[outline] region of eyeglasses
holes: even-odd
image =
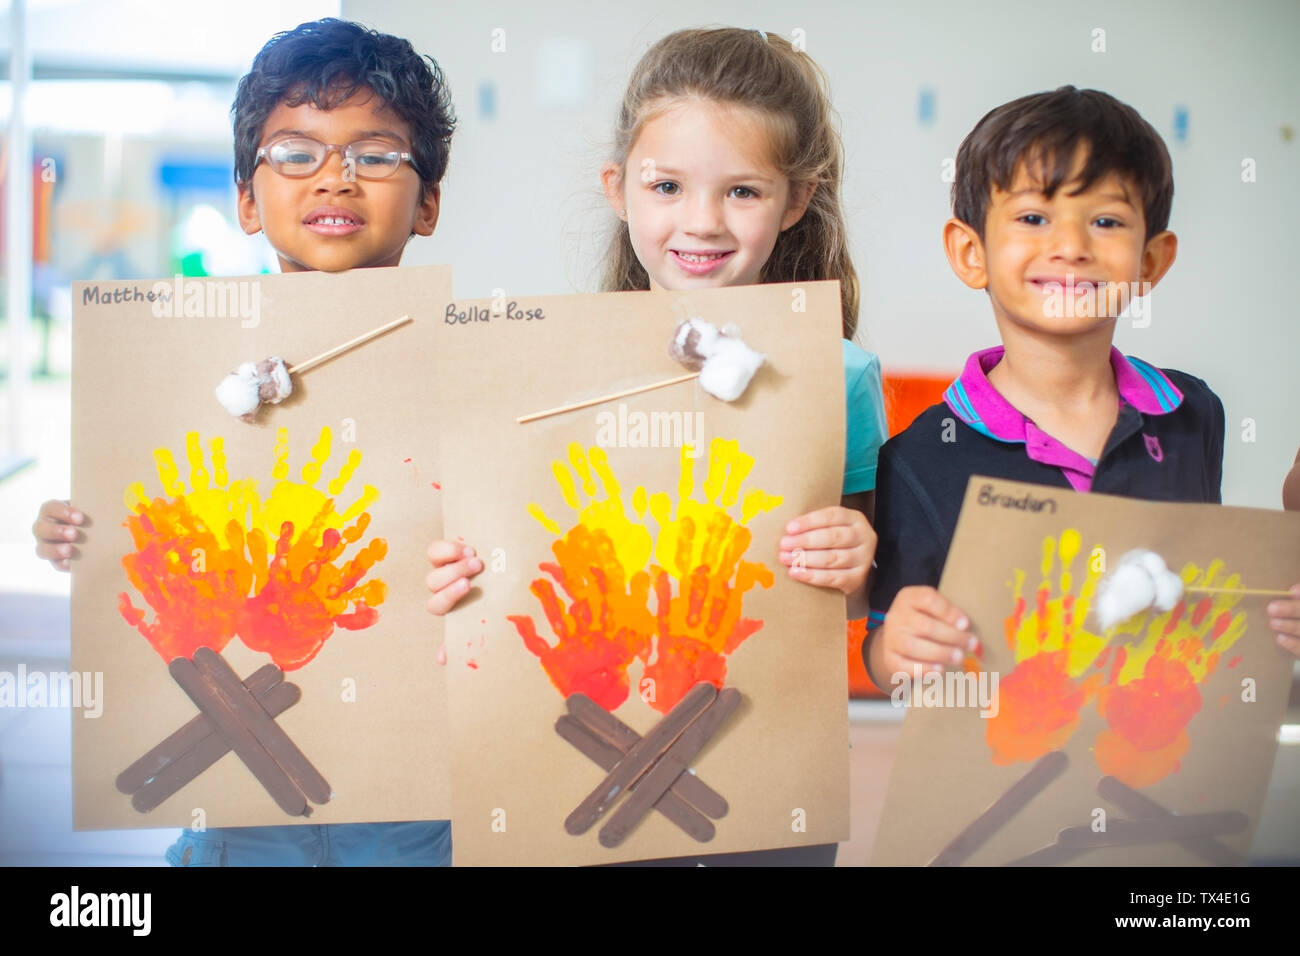
[[[290,137],[275,141],[257,150],[255,166],[264,159],[275,172],[288,177],[298,178],[309,176],[317,172],[323,164],[330,151],[338,151],[342,157],[344,180],[359,178],[374,180],[384,179],[393,175],[404,160],[416,168],[412,156],[409,152],[392,149],[391,144],[378,140],[363,140],[344,146],[325,144],[309,137]]]

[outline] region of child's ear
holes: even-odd
[[[433,234],[440,213],[440,185],[435,185],[428,190],[427,194],[422,197],[417,207],[415,220],[412,227],[412,235],[429,236]]]
[[[261,231],[260,219],[252,192],[250,181],[238,183],[237,210],[239,223],[242,230],[249,235],[253,235]]]
[[[1153,289],[1172,265],[1176,257],[1177,245],[1176,235],[1167,229],[1148,240],[1142,254],[1140,281],[1148,283]]]
[[[947,221],[943,228],[943,246],[951,267],[960,280],[972,289],[985,289],[988,284],[988,276],[984,245],[977,232],[966,223],[953,217]]]
[[[806,212],[817,187],[817,182],[812,182],[792,184],[790,198],[785,215],[783,217],[780,229],[784,231],[796,225]]]
[[[623,175],[621,165],[612,162],[602,165],[600,176],[603,190],[608,203],[620,219],[626,219],[626,204],[623,187]]]

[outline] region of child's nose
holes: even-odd
[[[1086,223],[1063,216],[1054,223],[1051,235],[1051,248],[1053,255],[1068,259],[1077,259],[1086,258],[1090,253],[1090,237]]]
[[[691,205],[687,225],[687,231],[694,234],[714,234],[722,230],[722,204],[712,197],[700,194]]]
[[[316,174],[316,188],[339,193],[348,193],[356,189],[356,179],[354,162],[343,157],[342,150],[333,149],[328,152],[322,165]]]

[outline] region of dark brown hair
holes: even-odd
[[[1102,92],[1065,86],[1056,90],[1026,96],[1003,105],[985,115],[961,144],[956,161],[956,177],[952,189],[953,216],[973,228],[982,238],[993,187],[1008,190],[1018,169],[1025,166],[1031,174],[1041,178],[1043,191],[1049,198],[1070,179],[1079,148],[1085,149],[1086,161],[1078,178],[1080,193],[1113,172],[1136,186],[1144,214],[1147,239],[1167,229],[1173,194],[1172,163],[1166,147],[1158,132],[1131,107]]]
[[[839,279],[841,286],[843,336],[851,339],[856,329],[859,304],[858,278],[850,258],[840,192],[843,165],[842,144],[833,120],[826,78],[814,61],[781,36],[754,30],[725,28],[678,31],[662,39],[648,50],[632,72],[619,112],[612,157],[624,177],[627,157],[645,123],[678,101],[694,97],[757,111],[769,131],[774,164],[794,185],[816,184],[804,217],[781,234],[759,277],[761,282]],[[619,221],[606,258],[602,287],[604,291],[648,290],[649,276],[634,254],[627,224]]]
[[[368,89],[411,127],[413,165],[421,179],[422,195],[426,195],[441,181],[447,167],[450,143],[456,122],[447,86],[435,60],[418,55],[407,40],[370,30],[356,23],[326,17],[273,36],[256,55],[249,73],[240,79],[232,110],[234,125],[235,178],[239,184],[251,181],[256,163],[256,154],[268,115],[281,102],[292,108],[308,102],[320,110],[334,109],[357,92]]]

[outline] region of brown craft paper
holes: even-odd
[[[442,625],[425,611],[426,547],[441,534],[433,369],[438,309],[450,297],[450,272],[445,266],[253,277],[233,280],[184,279],[177,298],[177,280],[79,283],[74,286],[73,500],[92,520],[73,570],[73,669],[104,672],[104,708],[97,720],[74,716],[75,824],[79,829],[177,825],[226,826],[441,819],[451,811],[444,670],[436,664]],[[313,486],[342,515],[371,485],[379,494],[359,509],[370,522],[331,564],[341,569],[381,538],[387,551],[353,587],[383,580],[386,592],[373,624],[353,630],[336,624],[314,657],[298,666],[284,665],[284,680],[298,687],[301,696],[274,719],[333,793],[307,817],[288,817],[234,752],[228,753],[152,811],[139,813],[115,786],[117,776],[200,713],[168,673],[168,662],[118,609],[122,593],[153,624],[156,614],[124,570],[123,557],[137,550],[128,528],[127,489],[138,482],[146,499],[174,499],[204,480],[218,501],[239,481],[255,481],[263,505],[274,496],[278,433],[287,430],[286,481]],[[232,418],[215,399],[214,388],[239,363],[279,355],[292,365],[404,314],[414,320],[293,378],[294,392],[283,404],[263,406],[254,425]],[[240,632],[220,652],[241,681],[274,659],[268,651],[249,649]],[[168,450],[183,488],[164,491],[154,453]],[[222,549],[207,544],[184,562],[205,572],[220,565]],[[322,428],[330,430],[329,453],[316,480],[304,479],[302,469],[323,454]],[[290,509],[267,516],[266,558]],[[192,617],[205,627],[215,618],[213,599],[196,599]],[[195,475],[187,447],[188,433],[197,433],[202,473]],[[330,487],[354,451],[361,459],[343,486]],[[225,475],[219,475],[211,441],[222,437]],[[267,619],[284,620],[283,599],[264,608]],[[337,616],[358,612],[356,601],[345,601]],[[294,540],[311,523],[298,520]]]
[[[454,820],[457,864],[581,864],[828,843],[848,837],[847,717],[845,704],[844,603],[840,593],[795,582],[779,561],[778,542],[789,519],[839,502],[843,464],[844,408],[838,289],[833,282],[674,293],[630,293],[451,303],[441,320],[439,344],[446,530],[474,546],[486,565],[473,593],[447,618],[448,685],[453,717]],[[659,813],[647,814],[616,849],[600,846],[598,825],[577,837],[565,832],[565,819],[606,775],[607,771],[555,732],[569,693],[590,688],[558,688],[508,616],[530,619],[541,642],[558,644],[532,583],[550,580],[567,610],[572,600],[539,565],[558,560],[551,547],[582,521],[566,501],[556,474],[572,476],[603,453],[627,522],[642,527],[649,542],[659,538],[652,496],[665,493],[671,526],[685,511],[678,505],[684,438],[695,439],[692,499],[703,509],[712,441],[733,440],[754,462],[726,513],[740,522],[746,493],[758,489],[784,500],[745,522],[753,537],[741,560],[767,566],[774,583],[744,590],[740,616],[763,624],[725,657],[725,683],[745,699],[690,764],[730,807],[707,844],[696,841]],[[675,326],[687,316],[737,326],[746,343],[769,357],[738,402],[714,400],[694,380],[520,425],[517,417],[679,376],[684,371],[667,353]],[[638,735],[647,735],[664,714],[642,699],[647,665],[642,657],[629,664],[627,697],[610,709]],[[612,509],[610,490],[593,472],[593,499]],[[664,563],[645,546],[637,572]],[[639,607],[653,619],[658,602],[653,586]],[[634,503],[638,486],[652,498],[643,518]],[[578,476],[573,500],[583,510],[590,499]],[[652,413],[658,415],[657,448],[648,445]],[[554,525],[551,531],[529,512],[530,503]]]
[[[1208,859],[1244,861],[1262,806],[1290,689],[1293,659],[1278,647],[1267,621],[1268,596],[1188,594],[1181,609],[1147,612],[1105,633],[1087,606],[1096,579],[1134,547],[1154,550],[1191,586],[1284,588],[1300,579],[1300,515],[1216,505],[1155,503],[974,476],[969,484],[939,591],[968,614],[985,647],[979,662],[988,689],[997,675],[996,717],[937,691],[911,708],[905,720],[872,863],[922,865],[935,861],[995,866],[1015,861],[1085,865],[1203,865]],[[954,840],[990,809],[1053,751],[1065,752],[1069,763],[1032,794],[1020,786],[1021,807],[969,854],[953,853]],[[1186,817],[1244,813],[1250,824],[1216,834],[1208,850],[1204,838],[1171,835],[1194,823],[1169,820],[1170,813]],[[1112,844],[1142,833],[1165,834],[1150,842],[1080,847],[1080,836],[1107,825]],[[1066,594],[1073,596],[1071,650],[1061,652]],[[1047,642],[1037,640],[1040,586],[1046,583]],[[1034,674],[1039,675],[1039,705],[1021,704]],[[1013,616],[1017,592],[1026,604],[1018,626]],[[1007,630],[1018,636],[1018,656],[1011,648]],[[1126,663],[1114,670],[1121,649]]]

